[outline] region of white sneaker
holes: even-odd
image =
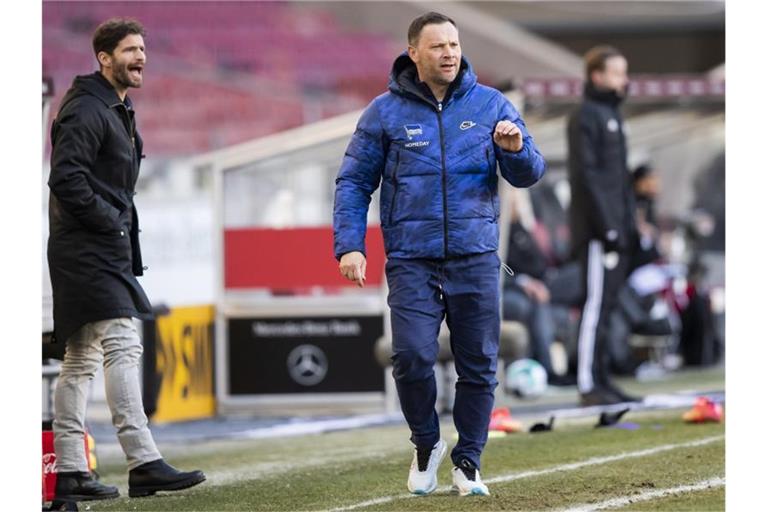
[[[455,467],[452,470],[453,488],[459,492],[460,496],[475,495],[489,496],[490,493],[487,487],[481,480],[479,471],[467,461],[463,460],[463,468]],[[471,475],[469,478],[465,471]]]
[[[418,456],[418,451],[414,448],[414,454],[409,473],[407,486],[409,491],[414,494],[421,495],[425,495],[434,491],[437,487],[437,471],[447,451],[447,446],[445,441],[440,439],[430,452],[425,471],[419,471]]]

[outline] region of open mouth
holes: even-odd
[[[128,67],[128,70],[131,75],[135,78],[140,79],[143,75],[143,65],[133,65]]]
[[[447,72],[455,70],[456,65],[454,64],[442,64],[440,67],[442,68],[440,69]]]

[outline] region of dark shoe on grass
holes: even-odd
[[[621,389],[611,382],[603,383],[603,388],[604,388],[614,395],[618,397],[622,402],[642,402],[644,398],[631,395],[626,393]]]
[[[588,406],[607,405],[622,403],[622,399],[608,390],[603,388],[594,387],[590,392],[580,394],[580,405],[584,407]]]
[[[117,487],[105,485],[99,482],[92,473],[86,472],[59,472],[57,475],[54,501],[59,502],[71,502],[112,499],[120,497]]]
[[[142,497],[154,495],[158,491],[173,491],[185,489],[202,483],[206,478],[204,473],[198,470],[187,472],[180,471],[168,464],[162,458],[138,466],[129,472],[129,497]]]

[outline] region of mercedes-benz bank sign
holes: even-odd
[[[246,395],[291,393],[338,393],[384,391],[384,375],[374,356],[374,343],[383,333],[383,320],[380,315],[366,316],[247,318],[231,318],[227,320],[229,351],[227,355],[229,388],[230,394],[239,396]]]
[[[288,370],[291,377],[300,384],[306,386],[312,386],[321,382],[324,378],[328,370],[328,361],[323,351],[314,345],[307,344],[298,346],[290,352],[287,362]]]
[[[334,320],[321,322],[309,320],[297,321],[274,322],[258,321],[253,322],[253,331],[256,336],[267,337],[317,337],[342,336],[355,336],[361,333],[360,323],[355,320]]]

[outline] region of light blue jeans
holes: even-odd
[[[148,426],[148,421],[143,409],[139,375],[139,364],[143,349],[136,326],[131,318],[116,318],[86,324],[67,340],[65,355],[55,392],[54,438],[57,472],[89,471],[84,445],[86,407],[90,384],[99,368],[103,363],[107,403],[111,412],[113,424],[116,428],[118,440],[126,456],[129,470],[147,462],[161,458]]]

